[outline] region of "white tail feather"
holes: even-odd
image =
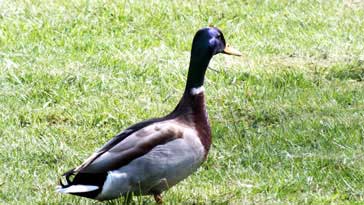
[[[98,186],[88,185],[72,185],[72,186],[64,188],[63,188],[60,186],[57,187],[56,191],[60,193],[80,193],[93,191],[98,189],[99,188]]]

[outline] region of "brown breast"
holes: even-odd
[[[203,92],[197,95],[185,94],[176,108],[170,115],[174,116],[178,121],[196,129],[199,137],[204,147],[205,151],[205,157],[206,157],[210,148],[211,144],[211,129],[209,124],[208,117],[206,110],[205,101]]]

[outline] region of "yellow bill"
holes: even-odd
[[[233,48],[228,45],[226,45],[226,46],[223,53],[230,55],[241,56],[242,56],[242,55],[238,50]]]

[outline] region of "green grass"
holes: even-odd
[[[194,33],[200,28],[212,23],[222,29],[228,42],[245,54],[243,58],[219,55],[214,58],[209,66],[218,72],[208,70],[205,83],[208,110],[212,126],[213,146],[207,161],[195,174],[165,193],[165,201],[169,203],[300,204],[361,204],[364,198],[364,3],[357,1],[290,1],[286,0],[256,1],[172,1],[133,1],[70,1],[2,0],[0,6],[0,204],[104,204],[96,201],[54,193],[60,174],[78,164],[115,134],[128,126],[141,120],[166,114],[174,108],[183,91],[189,60],[189,51]],[[152,203],[152,197],[134,198],[134,203]],[[123,203],[122,199],[108,203]]]

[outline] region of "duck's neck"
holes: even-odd
[[[190,62],[188,73],[186,85],[184,93],[180,101],[175,110],[179,112],[184,112],[189,109],[195,110],[194,107],[200,107],[205,109],[204,98],[204,87],[203,87],[205,75],[206,70],[210,61],[212,57],[208,52],[201,52],[198,50],[193,48],[191,53],[191,57]]]
[[[191,112],[196,112],[196,110],[201,110],[205,111],[204,96],[204,89],[203,85],[204,83],[205,73],[212,56],[209,52],[202,52],[199,50],[193,48],[191,53],[191,57],[190,62],[188,73],[187,80],[184,93],[179,103],[175,109],[171,114],[175,114],[180,113],[179,114],[188,112],[193,111]]]
[[[213,56],[206,52],[201,52],[199,53],[192,51],[191,56],[186,85],[185,90],[185,94],[186,92],[190,93],[193,89],[197,89],[203,86],[204,83],[205,73],[209,63],[212,57]]]

